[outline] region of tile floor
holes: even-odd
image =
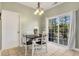
[[[54,44],[50,43],[48,43],[48,52],[47,53],[45,52],[41,53],[40,49],[37,54],[33,55],[36,56],[79,56],[79,52],[74,50],[70,50],[64,47],[58,46]],[[25,56],[25,52],[24,47],[15,47],[17,48],[8,49],[1,52],[1,55],[4,56]],[[31,56],[31,50],[28,50],[28,54],[27,52],[28,56]]]
[[[1,50],[0,52],[0,57],[1,55]]]

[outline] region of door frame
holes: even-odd
[[[56,18],[60,16],[64,16],[64,15],[70,15],[70,18],[72,19],[73,13],[74,11],[76,11],[76,9],[74,10],[50,17],[46,17],[45,21],[46,20],[46,32],[49,33],[48,26],[50,24],[48,22],[50,19]],[[69,49],[68,45],[67,46],[66,45],[62,45],[63,44],[55,43],[56,44],[60,46],[67,47]],[[49,41],[49,36],[47,37],[47,40]],[[69,44],[69,38],[68,38],[68,44]],[[71,34],[69,34],[69,37],[71,36]],[[72,24],[70,23],[70,25]],[[69,31],[71,30],[69,29]],[[70,26],[71,29],[71,26]],[[71,20],[70,21],[71,22]],[[58,41],[60,41],[58,40]],[[54,43],[54,42],[53,42]]]

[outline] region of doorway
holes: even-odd
[[[63,14],[49,18],[47,20],[47,24],[48,38],[49,43],[50,42],[57,43],[59,45],[68,46],[69,42],[70,35],[71,21],[72,17],[71,13],[65,13]]]
[[[2,17],[1,15],[2,19],[2,30],[3,28],[2,33],[2,50],[11,48],[19,46],[19,39],[20,41],[19,37],[20,31],[19,24],[20,26],[19,19],[20,21],[19,16],[19,14],[15,12],[7,10],[2,10]]]

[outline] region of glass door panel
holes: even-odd
[[[50,18],[49,23],[49,41],[52,41],[52,20]]]
[[[56,18],[49,20],[50,25],[49,23],[49,41],[51,41],[57,43],[58,41],[58,25],[57,18]]]
[[[59,20],[59,44],[67,45],[68,43],[68,35],[70,23],[69,24],[70,20],[70,17],[68,16],[63,16],[65,17],[60,17]]]
[[[68,39],[70,26],[70,16],[68,15],[66,16],[60,16],[56,18],[49,19],[49,29],[48,27],[49,31],[49,41],[60,44],[64,45],[68,45]]]

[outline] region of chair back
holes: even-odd
[[[45,43],[47,42],[46,36],[46,32],[44,30],[42,33],[42,41],[41,39],[42,43],[46,42]]]

